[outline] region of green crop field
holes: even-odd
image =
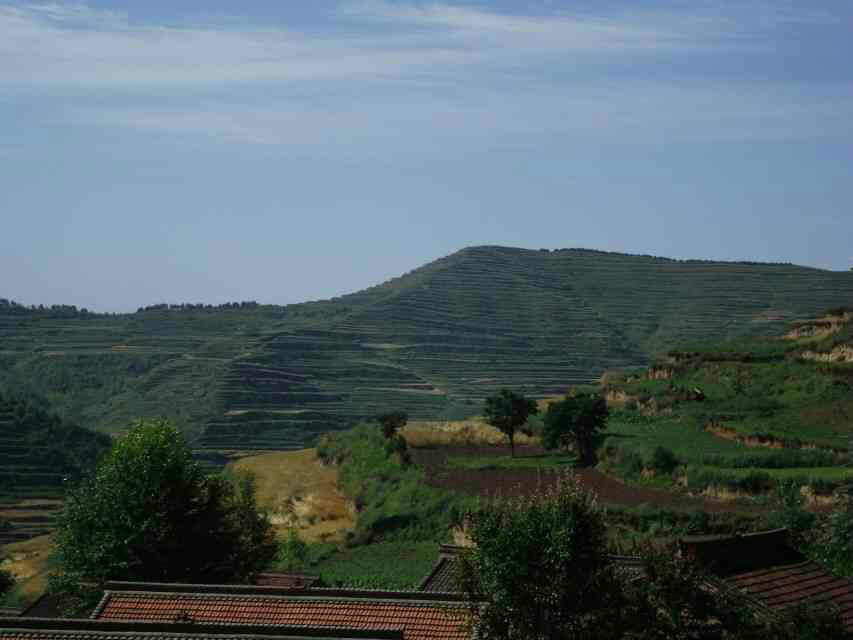
[[[64,417],[105,433],[121,432],[132,418],[156,415],[168,416],[183,428],[199,450],[289,450],[311,445],[322,432],[344,428],[366,416],[393,409],[406,410],[412,419],[456,419],[479,413],[483,398],[504,385],[538,398],[559,394],[571,386],[594,381],[607,369],[643,366],[676,345],[774,334],[789,321],[806,319],[826,308],[849,302],[853,275],[785,264],[731,263],[687,261],[576,249],[542,251],[476,246],[441,259],[378,286],[330,300],[282,307],[252,304],[216,308],[150,309],[128,314],[81,313],[69,308],[35,310],[0,303],[0,389],[40,394]]]
[[[661,484],[676,483],[679,475],[692,488],[715,484],[759,492],[781,479],[811,486],[816,492],[826,493],[853,478],[853,371],[845,351],[853,344],[853,314],[842,310],[809,323],[797,323],[786,337],[743,339],[733,342],[702,345],[666,353],[649,369],[610,373],[604,377],[604,389],[611,400],[623,407],[612,411],[602,452],[607,466],[621,474],[634,477],[644,475],[649,482]],[[648,479],[651,471],[663,471],[663,478]]]

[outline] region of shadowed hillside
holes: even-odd
[[[458,417],[479,412],[482,398],[500,386],[510,386],[535,396],[559,394],[570,385],[597,379],[604,370],[642,365],[674,345],[744,335],[765,335],[779,331],[782,325],[852,300],[853,274],[780,264],[724,263],[673,260],[576,249],[541,251],[479,246],[461,251],[378,286],[332,300],[280,307],[265,305],[215,309],[151,310],[122,315],[41,312],[0,306],[0,386],[18,386],[44,394],[65,415],[104,431],[120,430],[130,417],[157,414],[171,416],[194,436],[199,449],[300,448],[322,432],[389,408],[407,410],[412,418]]]

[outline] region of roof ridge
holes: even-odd
[[[318,597],[359,599],[371,601],[391,600],[396,601],[429,601],[453,603],[465,600],[461,595],[450,593],[434,593],[419,591],[414,589],[402,590],[357,589],[334,587],[284,587],[260,585],[224,585],[202,584],[109,581],[104,586],[105,599],[110,594],[121,593],[222,596],[229,597],[237,596]]]
[[[46,631],[67,631],[71,632],[100,631],[187,634],[185,633],[220,635],[225,634],[250,635],[291,636],[327,638],[330,633],[341,632],[347,634],[345,638],[369,638],[373,640],[403,640],[403,630],[388,624],[382,628],[361,628],[342,626],[325,626],[282,624],[252,624],[225,622],[155,622],[136,620],[104,620],[59,618],[13,617],[15,618],[0,618],[0,630],[11,629]]]

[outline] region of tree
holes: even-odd
[[[470,614],[472,636],[477,639],[518,640],[594,637],[611,637],[598,634],[607,623],[607,611],[620,609],[613,598],[618,598],[620,591],[606,554],[606,526],[593,494],[582,487],[571,473],[557,475],[555,484],[536,495],[519,497],[493,502],[470,516],[469,534],[475,546],[460,557],[459,584]]]
[[[0,596],[2,596],[9,592],[15,584],[15,580],[13,575],[9,572],[0,568]]]
[[[245,476],[231,480],[221,475],[207,476],[193,460],[189,446],[176,427],[164,420],[141,420],[115,443],[98,465],[95,472],[70,492],[57,523],[56,544],[59,573],[54,580],[55,587],[86,581],[101,584],[106,580],[181,581],[191,582],[243,580],[270,560],[276,549],[270,523],[257,510],[253,478]]]
[[[555,449],[561,445],[568,448],[569,444],[574,445],[582,465],[594,464],[599,432],[604,428],[608,414],[606,402],[602,396],[595,394],[578,394],[572,396],[568,395],[561,401],[552,403],[548,406],[543,433],[543,445],[548,449]]]
[[[511,456],[514,457],[514,438],[517,430],[525,424],[529,415],[538,413],[538,409],[534,401],[526,398],[522,395],[503,388],[498,394],[486,398],[484,413],[489,424],[496,427],[507,436],[511,450]]]
[[[395,411],[377,416],[377,420],[381,425],[383,434],[387,440],[396,435],[398,430],[407,424],[408,418],[408,414],[403,411]]]

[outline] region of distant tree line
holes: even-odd
[[[25,314],[34,313],[40,313],[48,314],[52,317],[73,317],[90,313],[86,307],[78,309],[76,305],[55,304],[47,306],[42,304],[36,305],[25,305],[9,299],[4,298],[0,298],[0,312]]]
[[[254,309],[260,306],[258,302],[254,301],[242,301],[240,302],[228,302],[216,305],[199,303],[182,303],[176,304],[166,303],[162,303],[139,307],[137,313],[156,311],[212,311],[242,309]]]
[[[715,264],[765,266],[794,266],[793,262],[769,262],[745,260],[740,260],[736,261],[728,260],[696,259],[684,259],[672,258],[648,254],[635,254],[618,252],[614,252],[592,249],[571,247],[573,248],[559,248],[555,249],[541,248],[538,250],[543,253],[576,252],[581,252],[594,255],[612,255],[628,257],[634,257],[649,258],[673,263],[692,264]]]

